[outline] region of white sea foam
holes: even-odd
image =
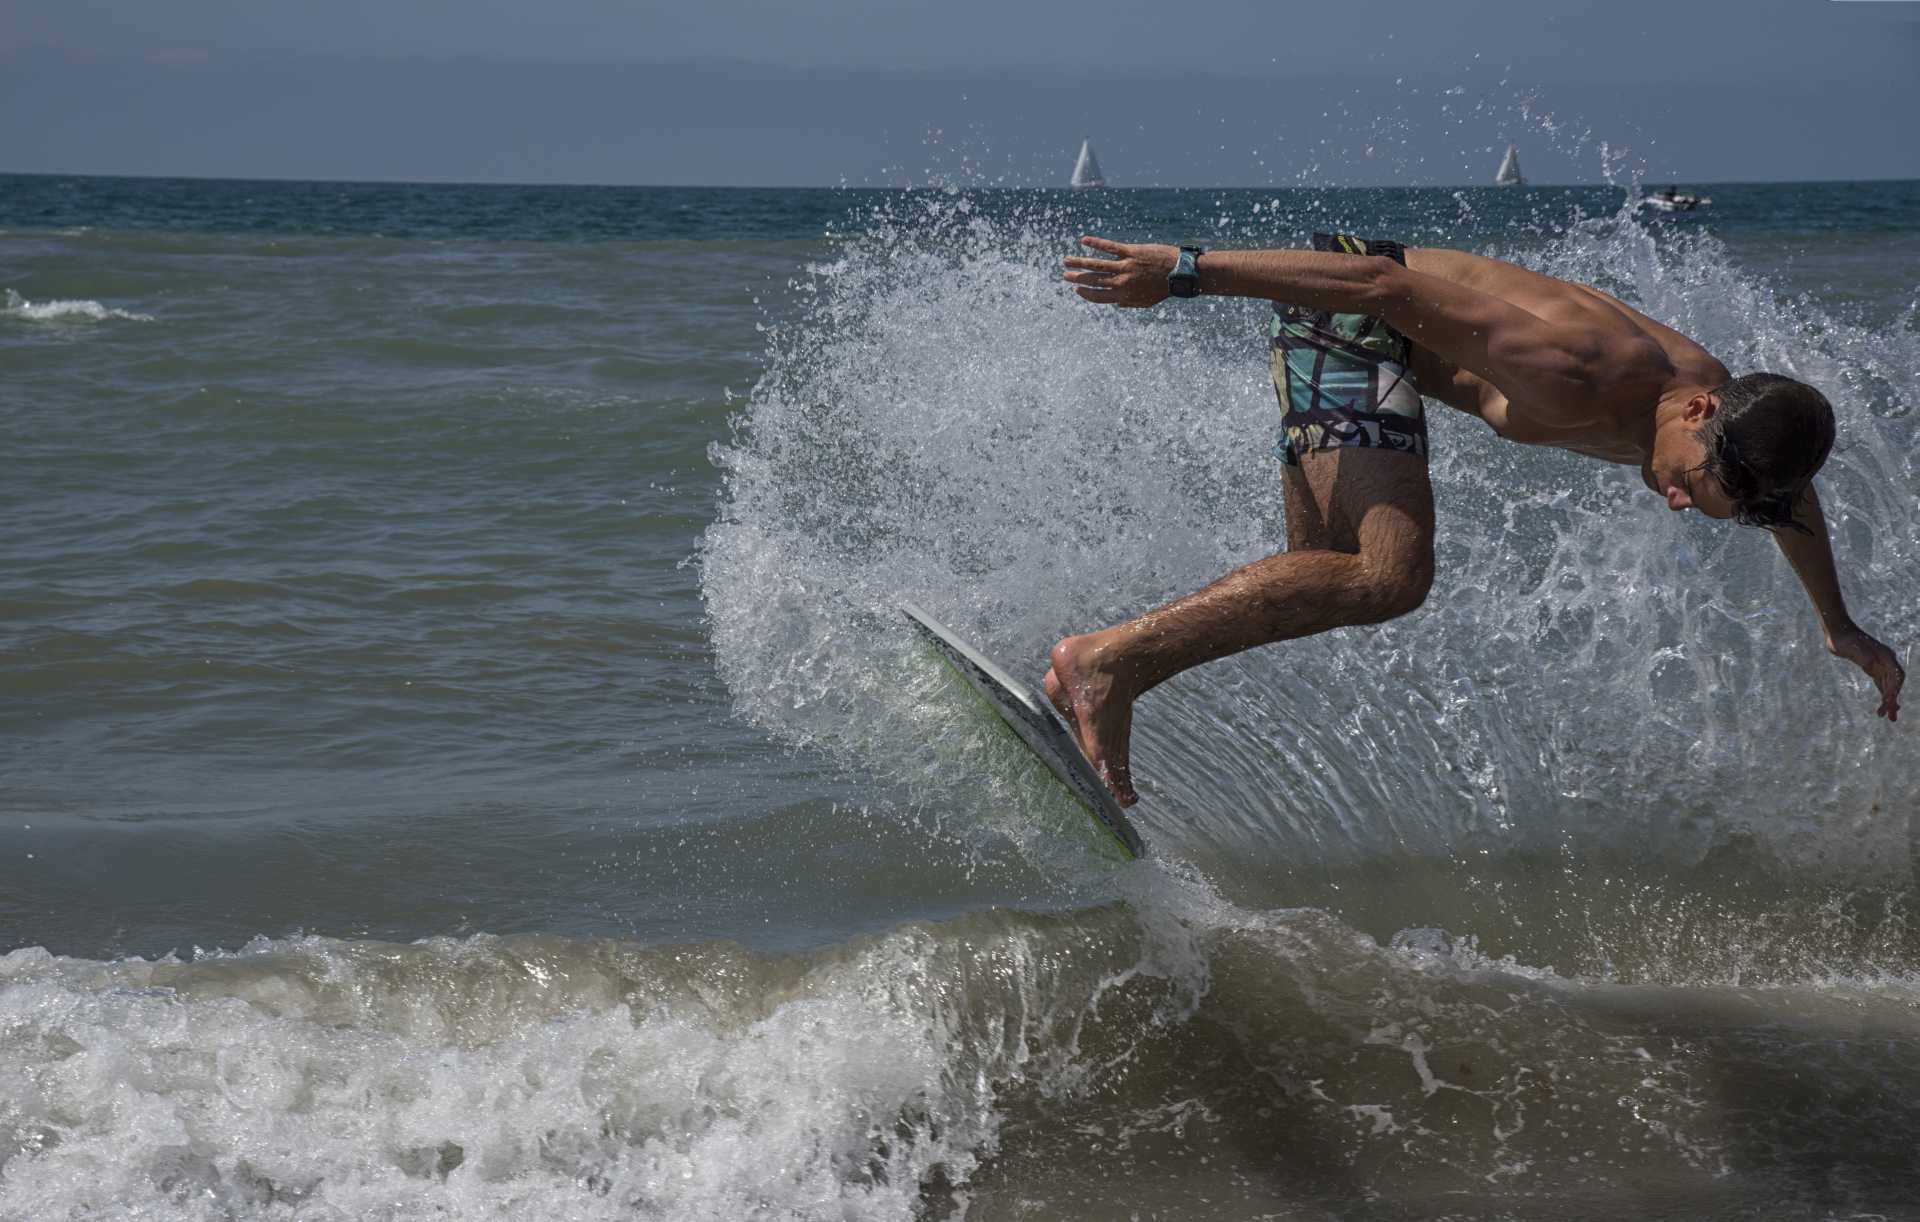
[[[4,305],[0,307],[0,316],[14,317],[36,321],[64,321],[73,320],[104,321],[108,320],[153,321],[152,315],[109,307],[97,301],[82,299],[53,299],[36,303],[27,299],[12,289],[6,289],[4,297]]]
[[[64,960],[26,949],[0,957],[0,1213],[9,1219],[139,1215],[153,1219],[296,1218],[706,1219],[908,1219],[936,1174],[961,1184],[996,1139],[992,1084],[1018,1077],[1026,1023],[1046,1020],[1031,954],[1017,936],[997,947],[1002,994],[964,999],[929,982],[952,974],[954,949],[906,931],[853,953],[789,972],[720,949],[648,956],[638,949],[480,939],[396,947],[303,940],[190,963]]]

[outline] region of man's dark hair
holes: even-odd
[[[1794,507],[1800,495],[1830,453],[1835,437],[1834,413],[1828,399],[1816,388],[1780,374],[1756,373],[1732,379],[1715,390],[1720,406],[1700,433],[1707,450],[1703,470],[1716,479],[1734,505],[1734,519],[1741,524],[1772,529],[1790,528],[1806,531],[1794,518]]]

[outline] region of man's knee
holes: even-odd
[[[1431,589],[1434,576],[1433,556],[1403,555],[1367,560],[1364,599],[1370,622],[1382,622],[1417,611],[1424,603]]]

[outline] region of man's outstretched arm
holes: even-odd
[[[1896,722],[1905,673],[1893,651],[1853,623],[1843,600],[1823,511],[1811,482],[1795,506],[1795,517],[1811,534],[1789,529],[1774,530],[1774,537],[1818,612],[1829,652],[1862,668],[1875,683],[1881,700],[1875,714]]]
[[[1557,327],[1504,299],[1437,276],[1411,270],[1388,258],[1325,252],[1280,250],[1207,251],[1197,267],[1203,293],[1264,298],[1309,308],[1377,316],[1434,353],[1543,411],[1585,417],[1596,396],[1622,378],[1644,373],[1647,353],[1658,355],[1657,345],[1631,349],[1594,329]],[[1112,258],[1067,257],[1064,277],[1086,301],[1141,309],[1164,300],[1179,248],[1155,244],[1127,244],[1086,236],[1081,243]]]

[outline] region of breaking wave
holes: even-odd
[[[134,321],[154,321],[152,315],[112,308],[94,300],[76,299],[69,300],[55,299],[34,303],[13,290],[7,289],[4,296],[4,305],[0,307],[0,316],[14,317],[35,321],[58,321],[73,320],[104,321],[114,319]]]

